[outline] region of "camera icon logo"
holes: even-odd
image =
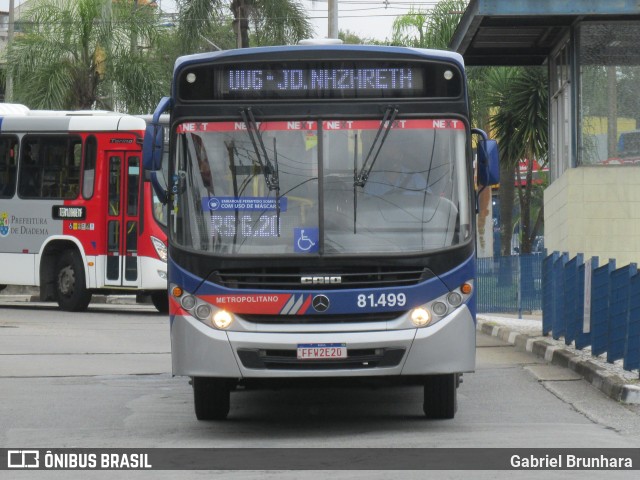
[[[8,450],[7,467],[9,468],[18,469],[39,468],[40,463],[39,458],[40,452],[37,450]]]

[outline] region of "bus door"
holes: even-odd
[[[138,255],[138,245],[139,213],[141,158],[139,153],[117,152],[107,152],[108,164],[108,188],[109,200],[106,213],[107,225],[107,255],[105,275],[105,285],[109,286],[134,287],[139,286],[139,277],[140,261]]]

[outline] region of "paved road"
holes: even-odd
[[[170,350],[167,319],[151,307],[134,305],[96,305],[89,312],[73,314],[60,312],[51,304],[0,304],[0,420],[0,448],[103,447],[309,447],[454,448],[465,447],[640,447],[640,411],[637,406],[624,406],[608,398],[568,370],[551,365],[496,338],[478,334],[477,372],[465,375],[459,391],[459,411],[452,421],[428,421],[422,417],[420,388],[376,389],[313,388],[290,390],[233,392],[232,408],[227,422],[197,422],[193,413],[191,389],[186,378],[170,376]],[[293,472],[233,472],[233,478],[300,478]],[[353,472],[339,476],[335,472],[322,475],[316,472],[309,478],[389,478],[389,473]],[[33,472],[29,478],[70,478],[71,472]],[[177,478],[172,472],[136,472],[136,478]],[[594,478],[583,472],[555,472],[547,478]],[[123,472],[105,476],[107,472],[92,472],[98,478],[131,478]],[[433,478],[471,478],[458,472],[447,472]],[[494,472],[475,472],[472,478],[494,478]],[[518,472],[518,478],[538,478],[535,472]],[[613,472],[607,478],[630,478],[627,472]],[[189,478],[205,478],[204,472],[189,472]],[[410,478],[426,478],[425,472],[412,472]]]

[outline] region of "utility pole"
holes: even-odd
[[[9,48],[12,43],[13,38],[14,34],[14,0],[10,0],[9,3],[8,36],[7,37],[7,48]],[[4,99],[5,103],[10,103],[13,99],[13,81],[11,73],[7,72],[6,79],[5,92]]]
[[[338,0],[328,0],[328,38],[338,38]]]

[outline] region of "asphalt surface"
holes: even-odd
[[[578,350],[571,345],[566,345],[564,340],[542,335],[542,314],[525,315],[522,319],[508,314],[488,314],[478,313],[477,329],[483,333],[500,339],[513,345],[520,350],[530,352],[544,359],[547,363],[569,369],[582,377],[612,399],[629,404],[640,404],[640,377],[638,371],[628,371],[624,369],[621,361],[611,363],[607,362],[605,356],[592,356],[589,348]],[[36,289],[17,291],[9,289],[9,293],[0,294],[0,302],[40,302]],[[136,297],[131,295],[93,295],[92,304],[137,305]]]

